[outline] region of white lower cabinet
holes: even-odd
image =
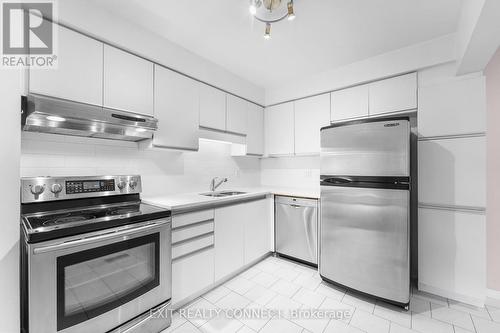
[[[198,296],[207,288],[211,287],[214,282],[214,209],[200,211],[172,216],[172,303],[174,305]]]
[[[215,210],[215,282],[236,271],[244,265],[244,215],[247,213],[244,209],[244,204],[240,204],[221,208]]]
[[[476,305],[482,305],[485,296],[486,266],[485,238],[486,232],[486,219],[484,214],[424,208],[419,208],[418,233],[418,273],[419,289],[445,297]]]
[[[247,264],[256,260],[272,250],[273,245],[272,240],[272,217],[273,199],[265,199],[246,204],[244,208],[245,212],[244,221],[244,241],[245,247],[244,254],[244,263]]]
[[[270,207],[271,203],[270,199],[258,200],[221,208],[215,210],[215,282],[232,274],[245,265],[261,257],[272,250],[271,236],[272,230],[272,217]]]
[[[200,292],[204,289],[211,286],[214,282],[214,247],[189,255],[173,261],[172,266],[172,304],[174,304]]]

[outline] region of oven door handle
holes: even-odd
[[[124,229],[122,228],[118,230],[108,232],[94,236],[84,237],[77,239],[58,243],[40,247],[32,249],[34,254],[39,254],[61,250],[73,247],[86,245],[107,240],[118,237],[123,237],[125,240],[127,236],[152,229],[169,223],[171,219],[166,219],[164,220],[160,220],[143,225],[135,227],[131,227]]]

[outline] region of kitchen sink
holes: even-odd
[[[235,191],[219,191],[217,192],[212,192],[200,193],[200,195],[212,197],[224,197],[237,195],[244,194],[247,192]]]

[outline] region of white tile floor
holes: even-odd
[[[211,291],[183,308],[185,314],[189,313],[199,315],[205,310],[203,317],[185,319],[179,312],[174,314],[172,326],[161,333],[224,332],[231,333],[235,332],[242,333],[260,332],[265,333],[328,333],[332,332],[347,333],[365,332],[370,333],[465,333],[469,332],[484,333],[500,333],[500,309],[491,307],[478,308],[421,292],[414,292],[411,298],[410,311],[406,312],[396,307],[351,293],[323,282],[315,270],[287,260],[269,257],[223,285]],[[333,311],[346,311],[349,315],[341,319],[292,317],[287,310],[314,309]],[[266,309],[281,310],[282,316],[272,316],[258,318],[229,318],[231,312],[224,314],[223,309]],[[220,311],[218,316],[216,310]]]

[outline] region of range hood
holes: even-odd
[[[139,141],[147,139],[151,139],[154,132],[157,128],[157,119],[153,117],[129,112],[122,111],[61,99],[33,94],[22,97],[22,130],[27,131],[90,137],[130,141]]]

